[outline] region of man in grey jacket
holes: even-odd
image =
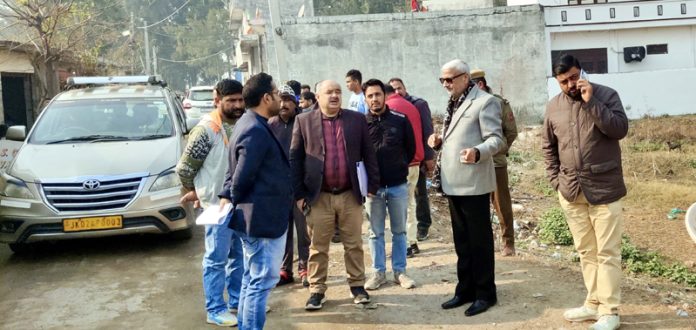
[[[436,166],[433,183],[448,197],[455,248],[458,259],[457,264],[458,283],[453,298],[442,304],[443,309],[455,308],[470,302],[474,303],[466,310],[465,315],[472,316],[486,311],[497,302],[496,287],[494,281],[494,257],[493,234],[490,221],[490,193],[496,189],[496,183],[493,158],[504,146],[502,138],[500,101],[491,95],[481,90],[471,81],[468,65],[461,60],[457,59],[447,63],[442,67],[440,81],[450,96],[442,134],[432,134],[427,143],[433,148],[441,151]]]
[[[589,82],[576,58],[565,54],[554,64],[553,73],[562,91],[548,102],[542,132],[542,145],[547,173],[552,185],[559,193],[559,201],[566,215],[575,246],[580,256],[584,282],[588,293],[583,306],[568,310],[563,314],[566,320],[576,322],[598,320],[590,329],[617,329],[620,324],[618,309],[620,304],[621,264],[622,206],[620,199],[627,194],[623,178],[619,140],[625,137],[628,131],[628,120],[617,92],[608,87]]]

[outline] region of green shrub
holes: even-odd
[[[560,207],[554,207],[545,212],[541,217],[539,236],[544,242],[562,245],[572,245],[573,242],[572,235],[568,226],[565,215]]]
[[[662,150],[664,149],[664,145],[662,143],[646,140],[644,141],[640,141],[633,144],[629,145],[629,147],[632,151],[639,152],[649,152]]]
[[[670,265],[665,264],[663,257],[654,252],[644,252],[631,243],[629,237],[623,236],[622,239],[621,253],[623,266],[628,272],[636,274],[646,274],[653,277],[663,277],[680,284],[685,284],[691,287],[696,287],[696,274],[683,265],[677,263]]]

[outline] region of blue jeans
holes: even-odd
[[[385,241],[384,237],[386,212],[389,211],[390,225],[392,236],[392,270],[395,272],[404,272],[407,264],[406,259],[407,247],[406,226],[407,222],[408,196],[408,186],[406,182],[404,184],[392,187],[384,187],[380,188],[374,197],[368,197],[366,203],[366,210],[370,224],[369,229],[369,245],[373,262],[373,267],[376,272],[386,272],[386,262]]]
[[[285,249],[287,232],[280,237],[275,239],[252,237],[247,236],[245,232],[235,231],[241,239],[244,252],[244,269],[238,314],[238,326],[240,330],[255,329],[263,329],[266,317],[265,309],[270,290],[275,287],[280,278],[279,272]]]
[[[229,228],[226,220],[222,225],[205,225],[205,252],[202,265],[203,267],[203,284],[206,302],[206,310],[208,314],[214,315],[232,308],[238,308],[242,278],[244,270],[242,249],[242,245],[241,241],[234,231]],[[224,296],[225,287],[227,288],[229,299],[228,305],[225,303]]]

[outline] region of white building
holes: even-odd
[[[618,91],[629,117],[636,118],[646,115],[676,114],[696,113],[696,23],[696,0],[647,0],[641,1],[613,0],[540,0],[544,10],[547,38],[548,86],[549,98],[561,91],[551,72],[552,61],[561,53],[576,55],[592,81],[612,87]]]

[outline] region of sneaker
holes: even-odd
[[[514,256],[515,254],[515,250],[514,243],[505,243],[504,246],[503,250],[501,251],[501,255],[504,256]]]
[[[365,285],[365,289],[368,290],[377,290],[381,285],[386,283],[386,276],[384,272],[374,272],[367,281]]]
[[[563,315],[567,321],[576,322],[581,322],[589,320],[598,320],[598,312],[585,306],[571,309],[565,311]]]
[[[429,232],[429,230],[427,229],[418,229],[417,232],[417,241],[424,241],[428,238]]]
[[[207,323],[212,324],[219,325],[217,326],[233,327],[238,324],[237,318],[228,311],[224,311],[214,315],[208,313],[207,319]]]
[[[358,287],[350,287],[351,294],[351,298],[353,298],[353,302],[356,304],[366,304],[370,302],[370,298],[368,293],[366,292],[364,287],[360,286]]]
[[[408,289],[415,288],[416,284],[415,281],[405,274],[406,273],[400,272],[395,272],[394,275],[395,282],[405,289]]]
[[[326,299],[325,294],[319,293],[312,293],[306,304],[305,309],[306,310],[318,310],[322,308],[324,303],[326,302]]]
[[[620,324],[620,316],[612,314],[603,315],[599,317],[598,321],[588,328],[591,330],[614,330],[619,328]]]
[[[331,237],[331,242],[334,243],[340,243],[341,241],[340,235],[337,233],[336,232],[332,238]]]
[[[420,253],[419,247],[418,247],[417,243],[412,243],[407,249],[407,257],[410,258],[414,257],[415,255]]]
[[[294,278],[285,271],[280,271],[280,278],[276,286],[280,286],[292,283],[294,282]]]

